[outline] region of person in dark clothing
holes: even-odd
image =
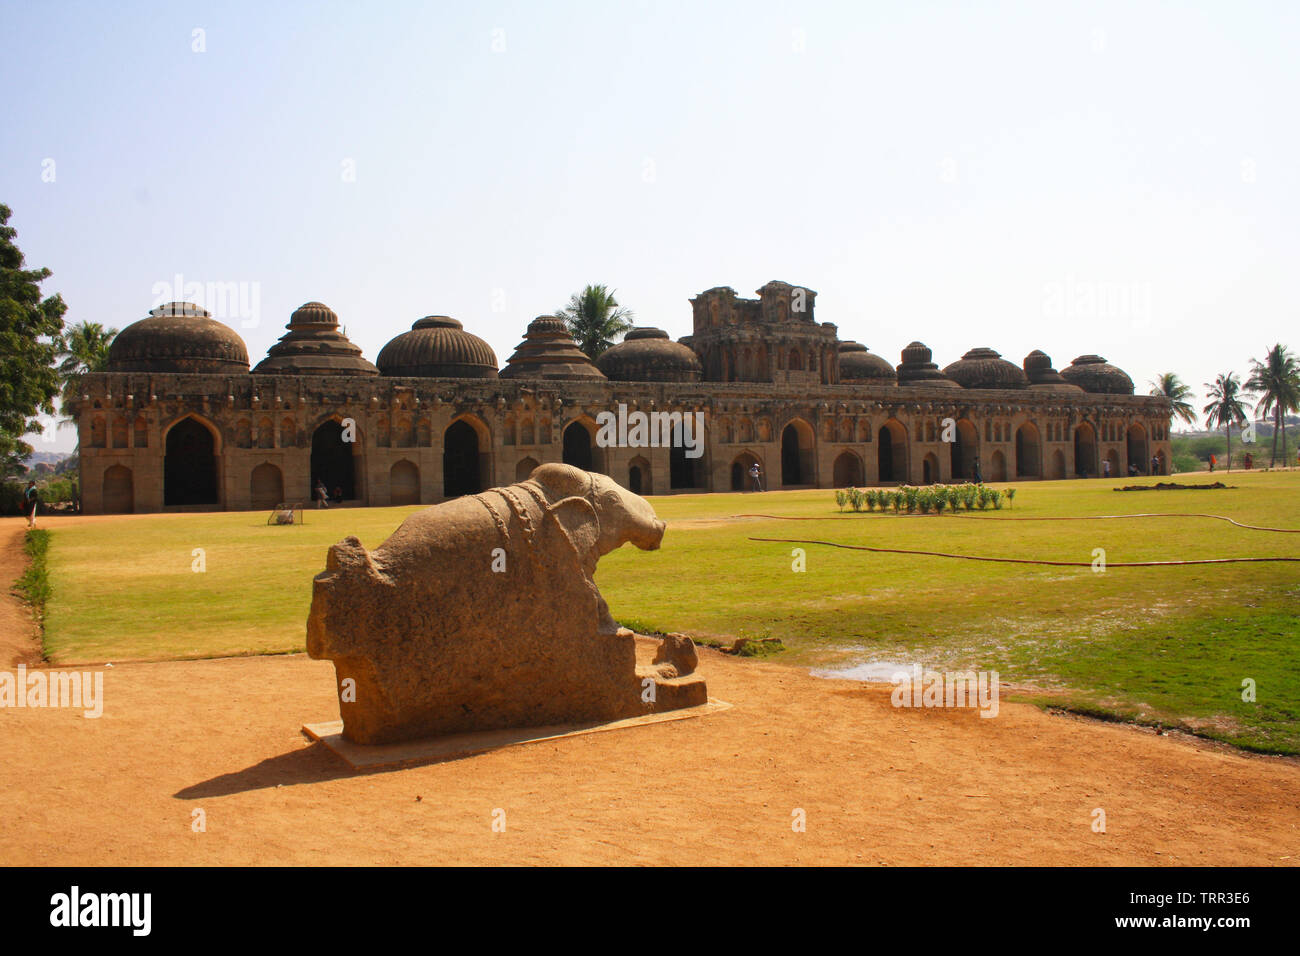
[[[28,520],[28,529],[34,529],[39,500],[39,494],[34,481],[29,481],[24,493],[23,505],[24,509],[24,514]]]

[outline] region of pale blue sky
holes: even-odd
[[[1300,6],[1292,3],[544,3],[14,3],[0,2],[0,79],[8,96],[0,129],[0,190],[30,264],[55,271],[45,290],[65,295],[68,317],[122,327],[146,315],[160,282],[247,282],[260,296],[256,326],[229,315],[257,362],[299,304],[317,298],[335,309],[368,358],[423,314],[450,314],[490,342],[503,364],[532,317],[555,309],[586,282],[606,282],[645,324],[690,333],[689,296],[718,284],[748,295],[771,278],[818,290],[817,315],[897,364],[902,346],[919,337],[943,366],[973,346],[993,346],[1014,362],[1042,347],[1061,369],[1076,355],[1096,351],[1128,370],[1142,390],[1159,371],[1174,370],[1195,387],[1281,340],[1300,350],[1300,137],[1295,119],[1300,82]]]

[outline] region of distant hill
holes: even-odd
[[[46,463],[53,466],[71,456],[66,452],[59,452],[37,451],[27,458],[24,463],[29,468],[39,463]]]

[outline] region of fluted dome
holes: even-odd
[[[110,346],[107,367],[109,372],[212,373],[248,373],[249,361],[245,343],[233,329],[211,318],[209,312],[192,303],[172,302],[151,310],[148,317],[127,326],[115,336]]]
[[[897,368],[897,378],[899,386],[916,386],[950,388],[961,388],[958,383],[946,377],[932,360],[932,351],[922,343],[915,341],[902,350],[901,358],[903,362]]]
[[[564,320],[552,315],[538,317],[529,324],[525,337],[500,373],[501,378],[542,379],[604,379],[604,375],[585,353],[580,350],[569,332]]]
[[[963,387],[973,389],[1026,389],[1030,383],[1022,369],[1004,359],[994,349],[981,347],[969,350],[961,359],[944,368],[943,373]]]
[[[1066,381],[1058,371],[1053,368],[1050,356],[1040,350],[1034,350],[1024,358],[1023,369],[1029,381],[1031,390],[1067,393],[1083,393],[1081,388]]]
[[[702,366],[696,353],[690,347],[672,341],[666,332],[657,328],[641,327],[629,331],[622,342],[606,350],[597,360],[597,366],[610,380],[654,382],[699,382],[702,376]]]
[[[1134,386],[1130,377],[1122,370],[1110,364],[1102,356],[1089,354],[1077,357],[1061,374],[1066,381],[1082,388],[1085,392],[1099,394],[1133,394]]]
[[[497,356],[485,340],[463,330],[462,322],[446,316],[427,316],[415,322],[410,331],[401,334],[386,344],[377,357],[377,365],[382,374],[388,376],[443,377],[454,378],[497,378]]]
[[[288,331],[268,352],[268,356],[253,370],[255,374],[369,375],[379,374],[377,368],[363,357],[360,348],[349,341],[339,329],[339,317],[323,303],[313,301],[304,304],[294,311],[287,326]]]
[[[839,378],[841,382],[860,381],[870,381],[882,384],[896,384],[897,376],[894,367],[882,357],[870,352],[866,346],[854,341],[841,341],[838,346]]]

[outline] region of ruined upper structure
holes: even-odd
[[[828,323],[817,324],[814,318],[816,291],[774,280],[757,289],[758,299],[739,298],[731,287],[716,287],[692,298],[694,334],[681,340],[699,355],[705,381],[806,384],[834,384],[838,382],[838,343],[835,325]]]
[[[151,511],[166,508],[268,508],[280,501],[309,501],[317,481],[351,501],[375,505],[428,503],[522,480],[539,464],[558,461],[608,475],[636,494],[742,489],[754,463],[772,488],[954,480],[1096,476],[1107,461],[1114,476],[1167,469],[1170,405],[1164,398],[1135,395],[1130,376],[1098,355],[1081,355],[1059,373],[1043,351],[1030,352],[1019,367],[989,347],[974,347],[942,369],[919,340],[903,348],[897,366],[815,318],[816,292],[774,280],[746,299],[724,286],[692,297],[693,331],[675,343],[660,328],[638,327],[594,362],[579,349],[563,320],[550,314],[536,318],[503,368],[489,345],[450,316],[426,315],[385,345],[373,366],[348,339],[332,309],[309,301],[290,316],[287,332],[252,371],[239,333],[191,303],[168,303],[122,330],[112,344],[106,372],[88,374],[71,408],[80,429],[83,502],[87,511]],[[620,408],[704,416],[704,453],[686,458],[681,447],[604,447],[598,440],[597,416]]]

